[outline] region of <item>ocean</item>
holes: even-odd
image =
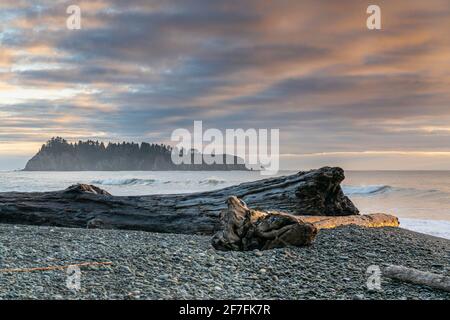
[[[444,238],[450,239],[450,171],[346,171],[346,179],[343,183],[343,189],[345,194],[350,197],[363,214],[381,212],[393,214],[400,218],[401,227],[412,230]],[[115,195],[140,195],[181,193],[212,190],[246,182],[265,178],[259,172],[243,171],[205,171],[201,172],[177,171],[139,172],[37,172],[5,171],[0,173],[0,192],[9,192],[13,191],[28,192],[61,190],[75,183],[85,183],[94,184],[106,190]],[[296,171],[282,171],[278,175],[287,175]]]

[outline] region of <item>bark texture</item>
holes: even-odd
[[[265,210],[279,210],[294,215],[337,216],[357,215],[359,211],[343,193],[340,184],[345,178],[342,168],[325,167],[320,169],[302,172],[292,175],[251,182],[213,191],[188,194],[167,195],[131,196],[121,197],[113,196],[101,189],[90,185],[76,185],[62,191],[34,193],[0,193],[0,223],[26,224],[68,227],[121,229],[190,234],[212,234],[220,229],[219,215],[227,206],[227,199],[232,195],[244,200],[250,207]]]
[[[312,224],[299,221],[295,216],[279,212],[271,213],[249,209],[245,203],[236,197],[230,197],[228,200],[228,209],[221,214],[222,230],[218,231],[212,239],[212,244],[215,249],[220,250],[229,250],[244,251],[257,249],[261,250],[265,250],[292,245],[293,246],[303,246],[311,244],[315,238],[318,230]]]

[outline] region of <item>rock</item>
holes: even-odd
[[[263,253],[261,251],[257,250],[255,251],[255,255],[259,257],[263,256]]]
[[[96,218],[89,220],[87,224],[87,228],[90,229],[103,229],[105,225],[105,222],[104,224],[103,220]]]
[[[166,281],[170,278],[168,274],[161,274],[163,275],[159,275],[158,278],[159,280]]]
[[[364,294],[364,299],[377,300],[399,299],[403,297],[425,300],[449,300],[450,294],[445,291],[398,281],[390,281],[382,275],[382,291],[368,291],[366,283],[368,278],[367,267],[373,263],[360,259],[359,252],[377,252],[381,247],[396,254],[377,254],[382,272],[384,263],[412,265],[419,269],[445,274],[448,264],[449,240],[425,235],[399,228],[389,228],[373,229],[348,226],[339,229],[321,230],[312,246],[299,248],[293,247],[264,252],[261,257],[255,256],[255,252],[223,252],[212,249],[209,236],[151,233],[147,232],[76,229],[54,227],[54,233],[50,233],[48,227],[20,226],[16,228],[7,224],[0,224],[0,244],[9,249],[0,258],[0,267],[4,269],[53,266],[94,261],[113,261],[111,271],[101,268],[82,268],[81,290],[73,291],[66,289],[66,271],[22,273],[0,273],[0,300],[11,299],[55,299],[55,295],[68,299],[96,300],[101,299],[186,299],[190,300],[215,299],[250,299],[259,300],[286,299],[357,299],[357,294]],[[214,267],[207,267],[203,264],[209,259],[201,254],[207,252],[217,257]],[[166,281],[158,280],[158,276],[167,274],[171,277]],[[431,264],[442,264],[446,269],[434,269]],[[168,244],[169,250],[160,246],[161,240]],[[350,259],[344,262],[338,258],[343,254]],[[55,252],[52,244],[59,243],[60,248]],[[197,242],[195,247],[188,245],[189,240]],[[343,277],[349,277],[351,281],[343,282]],[[72,244],[65,239],[75,239]],[[267,273],[259,272],[263,267]],[[349,251],[350,246],[356,249]]]
[[[41,293],[45,291],[43,290],[45,290],[43,286],[36,286],[35,289],[38,293]]]

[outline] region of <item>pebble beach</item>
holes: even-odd
[[[331,230],[321,230],[313,246],[299,248],[293,247],[264,251],[238,252],[217,252],[210,246],[210,236],[176,235],[117,230],[96,230],[10,225],[0,225],[0,299],[264,299],[450,299],[450,293],[426,287],[401,282],[382,277],[381,290],[368,290],[367,285],[367,268],[371,265],[395,264],[446,275],[450,274],[450,241],[398,228],[368,229],[350,226]],[[105,262],[111,265],[81,267],[80,290],[68,288],[66,284],[68,275],[67,270],[32,271],[20,272],[14,269],[52,267],[94,262]]]

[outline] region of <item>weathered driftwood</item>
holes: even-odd
[[[392,215],[381,213],[373,213],[375,214],[358,215],[352,216],[330,217],[304,216],[297,216],[296,218],[300,221],[313,224],[316,228],[321,229],[330,229],[342,226],[349,225],[355,225],[363,227],[369,227],[373,228],[382,227],[397,227],[400,225],[399,221],[397,217]]]
[[[342,216],[358,214],[358,210],[343,193],[340,184],[344,179],[344,171],[340,168],[327,167],[287,176],[272,178],[243,184],[209,192],[173,195],[128,196],[124,197],[113,196],[101,189],[90,185],[76,185],[62,191],[34,193],[0,193],[0,223],[27,224],[69,227],[124,229],[160,232],[196,234],[212,234],[220,228],[219,216],[221,211],[226,208],[226,200],[233,195],[242,199],[252,207],[267,210],[279,210],[293,214]]]
[[[450,292],[450,277],[443,275],[436,274],[402,266],[388,265],[383,270],[382,275],[390,278],[415,284],[428,286],[432,288],[438,289]]]
[[[230,197],[228,200],[228,208],[222,212],[221,217],[222,229],[215,234],[212,240],[213,247],[219,250],[252,250],[256,249],[263,250],[292,245],[293,246],[304,246],[312,243],[319,229],[328,229],[348,225],[354,225],[366,227],[383,227],[388,226],[395,227],[399,225],[398,219],[394,216],[383,214],[359,215],[335,217],[295,216],[281,212],[268,212],[250,209],[244,202],[236,197]]]
[[[255,249],[264,250],[291,245],[296,246],[303,246],[312,243],[317,233],[317,228],[309,223],[299,222],[295,216],[278,212],[274,213],[270,213],[249,209],[245,203],[236,197],[230,197],[227,202],[229,207],[221,213],[221,220],[223,229],[217,232],[212,239],[212,244],[215,249],[222,250],[253,250]]]

